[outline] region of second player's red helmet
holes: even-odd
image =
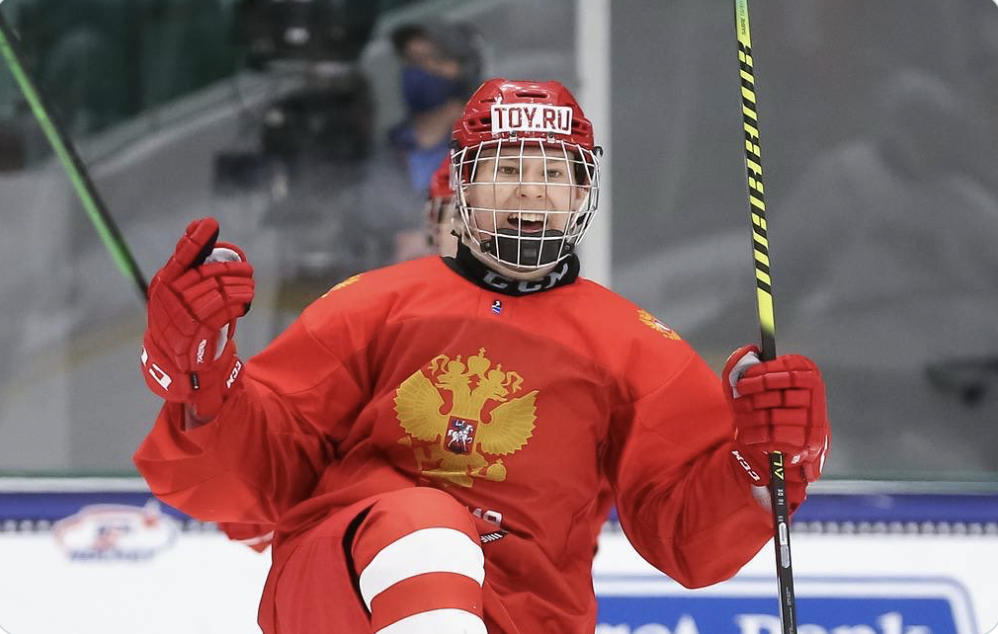
[[[569,90],[556,81],[541,82],[498,78],[487,81],[472,95],[453,129],[452,182],[455,187],[455,202],[465,226],[465,235],[482,253],[501,264],[521,270],[541,269],[571,255],[590,225],[597,207],[600,149],[595,145],[592,125]]]
[[[431,177],[429,188],[429,198],[434,199],[441,199],[453,197],[453,191],[450,184],[450,164],[449,160],[444,160]]]
[[[441,252],[446,249],[448,255],[452,249],[452,220],[454,220],[453,191],[450,185],[451,170],[449,156],[441,164],[431,177],[425,211],[429,241],[429,245],[438,247]]]

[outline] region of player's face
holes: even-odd
[[[576,159],[573,154],[558,148],[540,147],[538,143],[526,144],[511,143],[501,148],[497,157],[495,148],[483,148],[474,167],[471,182],[466,185],[465,199],[474,217],[475,226],[481,231],[493,234],[505,229],[523,233],[535,233],[553,231],[564,232],[569,219],[581,206],[586,196],[586,188],[576,182],[575,173]]]

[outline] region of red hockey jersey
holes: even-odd
[[[493,276],[474,284],[441,258],[426,258],[349,278],[312,304],[286,332],[246,364],[244,388],[234,393],[215,420],[193,431],[182,431],[182,407],[167,404],[134,459],[154,494],[200,520],[276,526],[274,566],[309,528],[335,512],[375,494],[415,486],[438,487],[507,533],[484,547],[487,584],[495,590],[519,632],[593,632],[597,615],[591,573],[597,528],[606,518],[605,491],[612,489],[624,532],[641,556],[686,587],[714,584],[731,576],[764,545],[772,533],[770,514],[757,503],[730,456],[733,422],[719,379],[687,343],[647,312],[597,284],[581,278],[565,285],[558,271],[541,282],[514,282]],[[268,630],[267,606],[262,607],[261,622]]]

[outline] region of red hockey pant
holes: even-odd
[[[469,511],[443,491],[422,487],[391,492],[341,511],[310,531],[277,573],[275,598],[275,631],[267,634],[369,634],[383,631],[387,634],[418,632],[483,632],[483,559],[478,530]]]

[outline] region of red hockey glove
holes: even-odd
[[[730,355],[722,374],[725,390],[734,413],[735,425],[735,446],[732,452],[740,471],[746,474],[753,485],[761,486],[769,484],[769,452],[783,451],[789,502],[793,505],[803,500],[805,484],[819,479],[830,443],[830,431],[828,422],[824,382],[815,363],[802,355],[782,355],[771,361],[761,362],[758,356],[759,349],[755,346],[743,346]]]
[[[207,218],[192,222],[177,245],[174,254],[153,279],[149,289],[148,320],[141,357],[145,382],[154,393],[168,401],[192,404],[199,418],[213,418],[228,394],[238,386],[243,363],[237,358],[234,340],[236,319],[247,313],[254,294],[253,269],[240,249],[233,245],[217,242],[219,228],[216,220]]]

